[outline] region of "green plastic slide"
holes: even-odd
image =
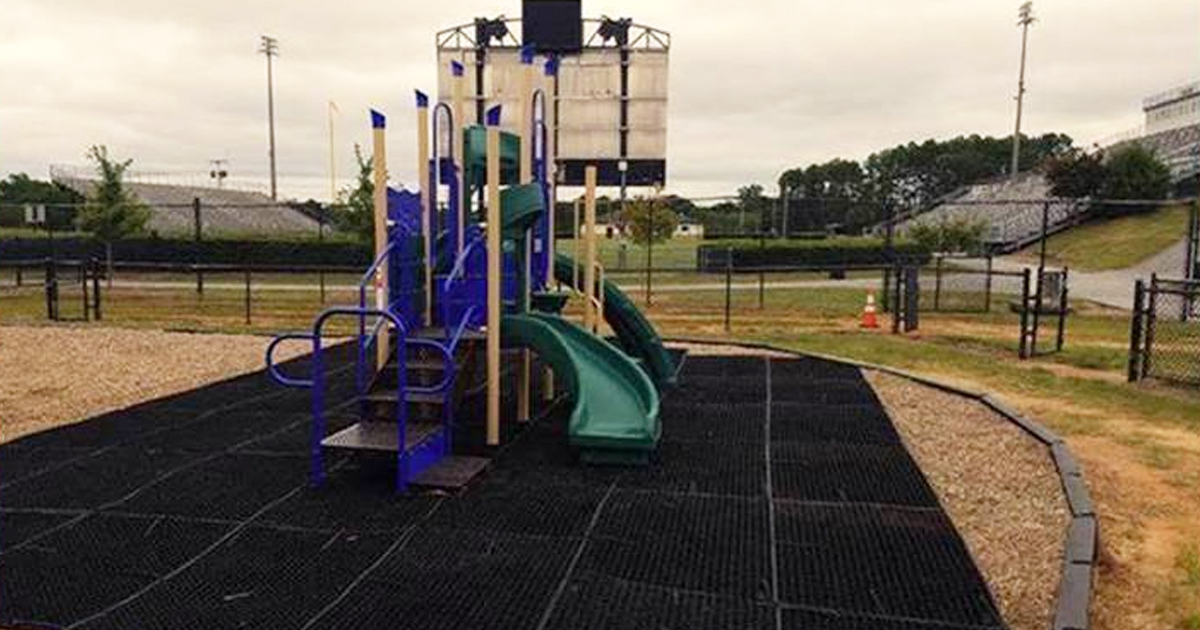
[[[613,283],[607,279],[604,283],[604,318],[616,334],[622,347],[632,355],[641,360],[643,366],[659,389],[675,386],[677,370],[671,355],[666,349],[658,333],[630,298]],[[567,255],[557,254],[555,258],[554,271],[555,279],[564,285],[574,286],[576,262]],[[581,267],[578,276],[581,285],[574,289],[582,290],[584,274]]]
[[[501,322],[501,335],[504,346],[528,348],[535,351],[551,368],[575,405],[569,420],[569,438],[572,445],[580,448],[581,459],[594,463],[619,464],[645,464],[658,443],[661,432],[658,392],[649,378],[627,355],[603,339],[558,316],[534,313],[523,315],[506,315]]]

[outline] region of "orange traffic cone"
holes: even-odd
[[[874,291],[869,291],[867,295],[866,302],[863,310],[860,327],[868,329],[875,329],[879,328],[876,309]]]

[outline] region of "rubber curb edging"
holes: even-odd
[[[734,346],[834,362],[893,375],[955,395],[978,401],[1017,426],[1048,448],[1055,464],[1072,517],[1064,544],[1063,566],[1051,630],[1090,630],[1089,606],[1092,598],[1094,568],[1098,563],[1098,516],[1077,461],[1062,438],[1039,423],[1023,415],[1001,400],[989,394],[968,389],[895,368],[818,353],[783,349],[763,343],[726,341],[688,338],[668,338],[663,342],[721,346]]]

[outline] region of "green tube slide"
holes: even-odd
[[[581,459],[590,463],[643,465],[648,463],[650,453],[657,447],[661,432],[658,391],[647,375],[624,353],[603,339],[556,315],[534,313],[522,315],[506,315],[501,322],[501,335],[504,346],[530,348],[550,365],[574,405],[569,421],[569,438],[572,445],[579,448]]]
[[[604,281],[604,318],[615,333],[623,349],[640,360],[647,373],[660,390],[677,384],[677,370],[674,361],[664,346],[661,337],[631,299],[612,282]],[[576,262],[568,256],[558,253],[555,258],[554,277],[559,282],[580,291],[584,287],[574,286]],[[581,267],[578,276],[581,286],[584,275]]]

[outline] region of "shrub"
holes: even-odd
[[[722,271],[725,267],[727,255],[732,255],[733,268],[776,267],[845,267],[887,264],[894,260],[921,263],[928,262],[931,251],[922,244],[909,240],[898,240],[890,253],[883,239],[866,237],[834,237],[822,240],[785,240],[773,239],[762,242],[754,240],[732,240],[707,243],[699,247],[697,253],[698,270],[710,272]]]

